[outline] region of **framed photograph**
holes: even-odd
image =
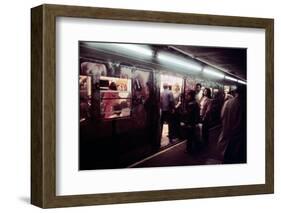
[[[42,5],[31,9],[31,124],[31,204],[44,208],[170,200],[274,193],[274,19],[224,16],[178,13],[55,5]]]

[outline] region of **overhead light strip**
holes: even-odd
[[[223,73],[219,72],[219,70],[213,68],[208,66],[207,66],[203,68],[203,73],[208,74],[208,75],[220,78],[224,78],[225,75]]]
[[[225,79],[232,81],[237,82],[237,79],[229,76],[225,76]]]
[[[188,69],[190,71],[200,72],[202,71],[202,67],[199,63],[177,56],[164,52],[159,52],[157,55],[157,60],[161,63],[168,64],[166,63],[177,65],[175,66],[180,66],[180,67]]]
[[[239,80],[238,79],[238,83],[246,85],[247,83],[245,81]]]

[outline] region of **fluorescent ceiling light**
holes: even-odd
[[[141,45],[129,44],[114,44],[114,45],[124,49],[125,50],[133,51],[133,52],[147,56],[148,56],[152,57],[153,55],[153,51],[149,48],[148,47],[148,46]]]
[[[238,79],[238,83],[246,85],[247,83],[245,81],[239,80]]]
[[[189,60],[185,58],[181,57],[171,54],[163,52],[159,52],[157,55],[157,60],[158,60],[163,63],[167,63],[173,65],[179,66],[181,67],[189,70],[192,71],[200,72],[202,70],[202,66],[198,63],[194,62],[196,61]]]
[[[237,79],[229,76],[225,76],[225,79],[230,80],[236,82],[237,82]]]
[[[139,55],[147,57],[152,57],[153,55],[153,50],[146,45],[128,44],[110,43],[89,42],[87,42],[85,44],[93,48],[97,48],[103,50],[113,52],[119,52],[123,54],[130,55],[134,54],[135,55]]]
[[[222,73],[218,70],[214,68],[207,66],[206,65],[203,69],[203,72],[209,75],[220,78],[224,78],[224,74]]]

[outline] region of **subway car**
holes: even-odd
[[[181,50],[174,45],[159,45],[112,43],[79,41],[79,83],[80,101],[79,114],[80,118],[79,133],[79,170],[125,168],[168,147],[169,143],[163,139],[169,134],[161,130],[161,93],[164,85],[169,85],[171,91],[179,90],[181,97],[180,113],[184,114],[187,92],[194,89],[199,84],[204,88],[210,88],[212,95],[219,91],[228,94],[239,85],[246,85],[246,81],[209,64],[199,60]],[[180,132],[184,132],[184,123],[181,123]],[[184,134],[181,134],[180,141],[185,140]]]

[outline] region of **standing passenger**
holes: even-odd
[[[206,120],[206,115],[207,109],[209,106],[211,102],[211,90],[209,88],[205,88],[203,92],[203,98],[201,99],[200,106],[200,116],[202,124],[202,138],[205,145],[207,144],[208,140],[208,126]]]
[[[224,101],[224,95],[223,91],[219,90],[219,91],[214,92],[214,95],[207,107],[205,114],[202,120],[202,134],[203,140],[205,143],[206,146],[209,141],[209,129],[213,127],[221,124],[221,118],[220,120],[221,111]]]
[[[241,163],[246,162],[246,87],[241,85],[237,89],[234,95],[234,97],[226,102],[225,103],[222,109],[221,115],[222,123],[222,131],[219,137],[218,146],[219,150],[220,158],[224,163]]]
[[[208,127],[211,128],[217,125],[221,124],[221,118],[220,120],[221,110],[224,103],[224,92],[221,90],[217,90],[219,91],[214,92],[213,98],[207,108],[207,109],[205,113],[205,117],[204,120],[206,124],[207,122]]]
[[[158,106],[156,102],[156,99],[155,94],[153,90],[153,86],[152,83],[148,82],[146,84],[145,91],[145,95],[146,99],[144,101],[144,107],[146,114],[146,132],[148,136],[148,140],[150,144],[151,144],[153,149],[158,150],[159,147],[160,149],[160,140],[157,140],[158,134],[158,128],[160,127],[155,125],[158,123],[158,119],[157,114]]]
[[[225,102],[234,97],[233,96],[231,93],[233,92],[230,91],[226,93],[224,100]]]
[[[186,134],[187,142],[186,151],[189,152],[193,152],[197,149],[196,144],[197,140],[196,139],[196,125],[198,124],[200,116],[199,112],[200,112],[199,104],[196,102],[195,97],[196,94],[194,90],[189,90],[187,93],[186,108],[185,110],[184,121],[186,128]]]
[[[206,111],[211,101],[211,92],[210,88],[205,88],[203,92],[203,97],[201,98],[200,105],[200,116],[203,121],[206,114]]]
[[[174,87],[173,95],[174,101],[174,110],[175,108],[173,115],[172,113],[171,123],[172,127],[171,128],[172,134],[172,138],[174,138],[175,139],[171,142],[177,142],[180,136],[180,116],[182,101],[181,103],[182,98],[182,94],[181,93],[179,84],[176,83]]]
[[[199,105],[202,97],[202,92],[201,88],[202,90],[202,85],[199,83],[197,83],[195,87],[195,99]]]
[[[172,91],[169,90],[168,85],[169,84],[165,83],[163,85],[163,91],[161,94],[161,114],[161,133],[162,135],[163,127],[164,123],[166,122],[168,125],[168,136],[170,140],[174,139],[171,131],[171,116],[174,111],[174,100],[173,96]]]

